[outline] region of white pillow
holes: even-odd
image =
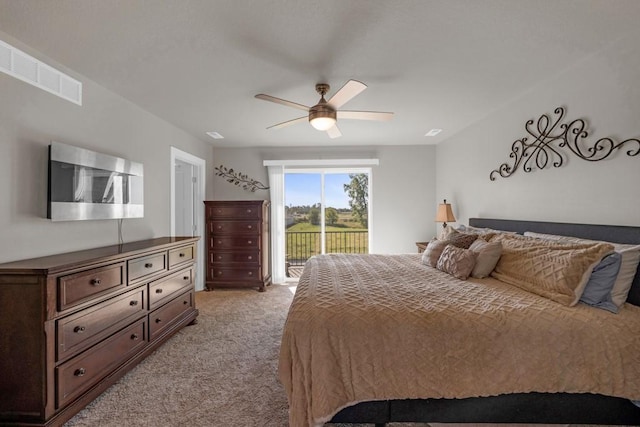
[[[500,258],[502,253],[502,242],[488,242],[478,237],[471,245],[469,249],[477,254],[477,257],[475,265],[470,275],[475,278],[484,278],[489,276],[494,269]]]
[[[611,242],[605,242],[614,246],[614,251],[621,255],[621,266],[611,292],[612,301],[616,306],[620,307],[625,303],[639,264],[640,264],[640,245],[623,244]],[[563,241],[567,241],[579,243],[592,243],[598,241],[573,237],[531,232],[525,232],[524,235],[526,236],[550,240]]]

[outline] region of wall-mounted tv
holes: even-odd
[[[49,149],[48,176],[48,199],[47,218],[56,221],[133,218],[140,218],[144,216],[143,197],[143,164],[132,161],[57,142],[51,142]]]

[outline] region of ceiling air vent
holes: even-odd
[[[78,105],[82,105],[82,83],[54,68],[10,45],[0,40],[0,71],[60,97]]]

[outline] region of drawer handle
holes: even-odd
[[[254,274],[252,272],[248,272],[248,275],[251,276]]]
[[[93,285],[100,285],[101,283],[101,279],[97,278],[95,278],[90,281],[90,283]]]
[[[251,209],[247,209],[247,213],[252,213],[252,210]]]
[[[151,263],[147,263],[143,266],[145,266],[145,268],[152,268],[153,266],[153,264]]]
[[[156,289],[155,293],[157,294],[161,294],[163,291],[163,289],[159,288],[160,289]]]
[[[218,243],[220,246],[222,243],[222,241],[219,240]]]
[[[130,306],[134,306],[138,305],[139,302],[137,300],[133,300],[131,301],[130,302]]]
[[[186,301],[183,301],[184,306],[185,305],[188,305],[188,301],[184,300]]]
[[[190,276],[183,276],[183,280],[187,281],[188,279],[189,281]]]
[[[248,225],[247,227],[248,229],[252,229],[252,225]]]
[[[221,260],[223,259],[223,256],[222,255],[218,255],[218,259]]]
[[[156,319],[155,320],[156,323],[160,323],[163,321],[159,318],[158,318]]]
[[[84,376],[86,372],[85,368],[79,368],[74,371],[74,376],[79,377],[80,377]]]
[[[247,242],[248,244],[252,244],[253,243],[252,240],[248,240]]]
[[[181,252],[180,254],[179,252],[179,257],[183,258],[184,256],[185,258],[185,254]]]
[[[134,333],[133,333],[130,338],[133,340],[137,340],[138,338],[138,334]]]
[[[73,331],[76,333],[83,333],[86,329],[86,327],[82,326],[76,326]]]
[[[248,256],[247,258],[248,260],[252,260],[252,256]]]
[[[222,276],[223,272],[222,271],[218,271],[217,274],[218,276]]]
[[[217,227],[219,230],[222,229],[222,225],[218,225],[218,227]]]

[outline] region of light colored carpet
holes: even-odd
[[[179,426],[194,427],[286,427],[288,423],[286,395],[277,378],[277,361],[282,330],[293,295],[288,286],[272,285],[263,294],[253,290],[230,289],[196,293],[196,305],[200,312],[198,324],[186,327],[147,358],[68,422],[65,427],[89,426],[94,427],[175,427]],[[409,424],[391,423],[388,427],[425,427],[429,424]],[[361,425],[327,424],[327,427],[357,427]]]
[[[273,285],[264,294],[253,290],[218,290],[211,292],[197,292],[196,305],[200,312],[198,323],[182,330],[68,422],[65,426],[101,426],[105,427],[142,426],[287,426],[287,401],[282,387],[277,380],[277,357],[283,324],[293,295],[286,286]]]

